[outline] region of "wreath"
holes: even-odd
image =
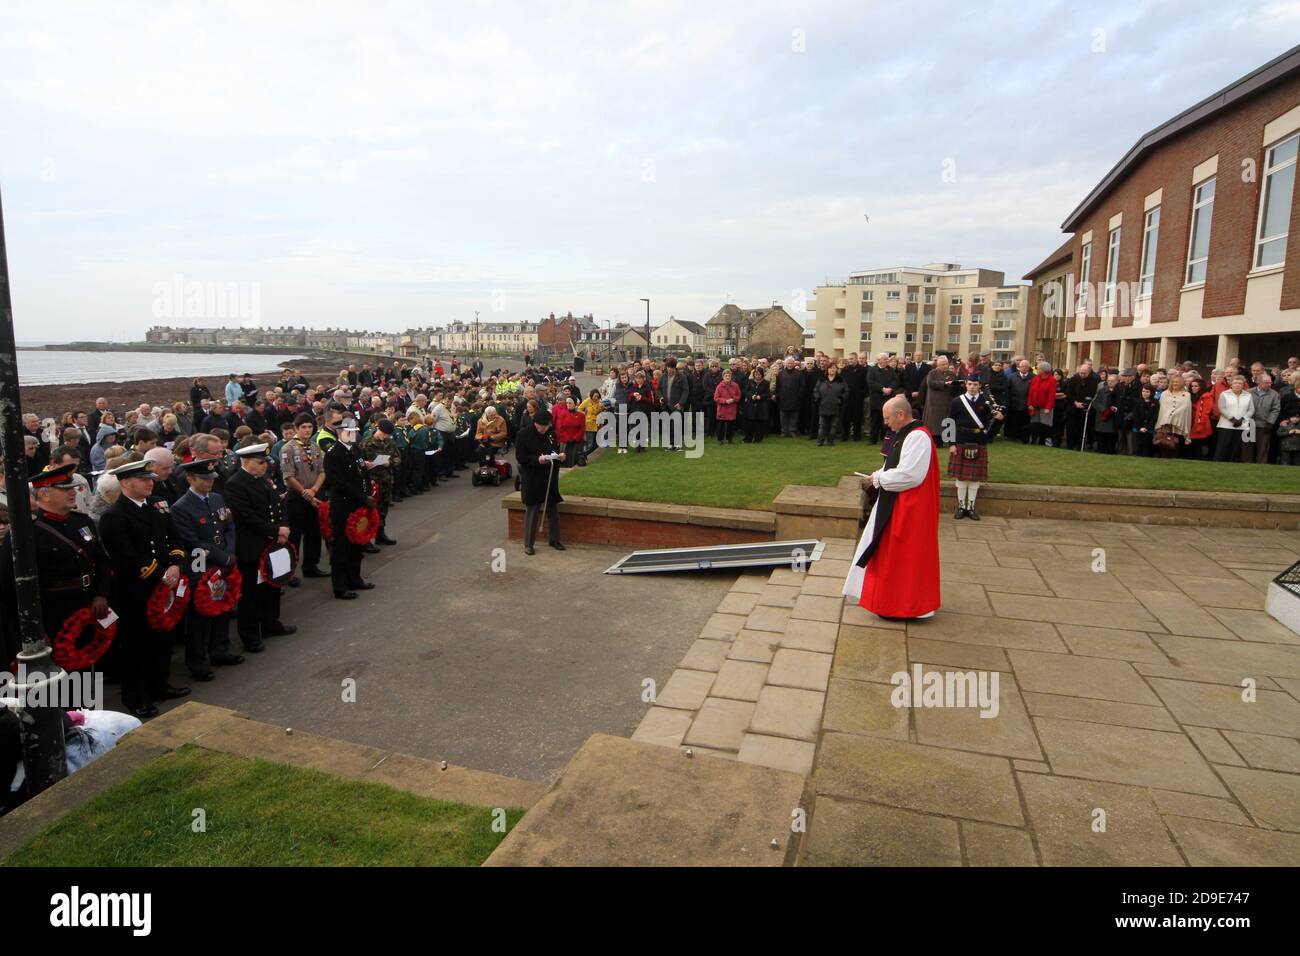
[[[117,619],[113,620],[107,627],[100,627],[89,606],[70,614],[54,637],[52,655],[54,661],[68,672],[89,669],[102,657],[114,640],[117,628]],[[88,627],[93,629],[89,640],[79,643]]]
[[[325,543],[329,543],[332,539],[332,525],[330,515],[329,501],[317,500],[316,505],[317,515],[321,538]]]
[[[218,617],[231,611],[238,603],[242,590],[242,576],[238,568],[226,569],[215,567],[205,572],[197,581],[193,598],[195,610],[204,617]]]
[[[186,578],[182,575],[174,589],[160,581],[148,601],[146,608],[147,622],[153,630],[161,632],[170,632],[182,618],[188,606],[192,593]]]
[[[377,508],[367,508],[363,507],[354,511],[349,515],[345,527],[346,536],[350,542],[356,545],[365,545],[374,540],[377,536],[380,524],[380,516]]]
[[[290,555],[290,573],[284,576],[286,581],[292,574],[292,570],[297,560],[297,550],[291,542],[280,545],[271,541],[264,550],[259,561],[258,568],[262,582],[271,587],[279,589],[284,587],[284,581],[277,582],[271,575],[269,560],[270,553],[281,548],[288,548]]]

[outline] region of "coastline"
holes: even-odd
[[[92,411],[98,397],[105,397],[116,415],[146,402],[155,405],[170,405],[178,401],[188,401],[193,377],[168,377],[124,382],[103,381],[86,383],[20,386],[22,412],[36,414],[43,419],[48,417],[59,418],[64,411]],[[316,360],[276,363],[281,367],[297,367],[312,385],[333,380],[343,366],[341,363]],[[278,378],[278,372],[253,375],[253,380],[264,388],[273,386]],[[225,376],[206,376],[206,383],[216,397],[225,383]]]

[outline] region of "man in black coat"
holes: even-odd
[[[923,353],[915,352],[912,357],[912,361],[905,366],[903,380],[904,393],[914,407],[919,407],[923,401],[921,393],[925,379],[931,369],[931,365],[923,361]]]
[[[776,376],[776,402],[780,423],[780,432],[783,437],[797,437],[800,411],[805,402],[804,385],[804,374],[800,371],[797,358],[792,355],[786,357]]]
[[[811,440],[816,440],[819,428],[816,397],[816,386],[826,378],[824,356],[820,362],[806,362],[802,371],[804,399],[800,411],[799,425],[801,433],[807,430]]]
[[[882,410],[885,402],[894,395],[900,386],[896,372],[889,364],[889,356],[885,353],[880,353],[875,364],[868,370],[868,379],[870,427],[869,440],[874,445],[882,440],[884,427]]]
[[[1021,359],[1016,368],[1008,379],[1008,403],[1006,419],[1007,423],[1006,430],[1007,438],[1027,443],[1029,438],[1028,429],[1028,393],[1034,377],[1033,371],[1028,360]]]
[[[1076,450],[1082,448],[1086,440],[1087,425],[1092,421],[1090,407],[1101,378],[1094,372],[1090,362],[1083,362],[1075,373],[1064,382],[1064,391],[1066,395],[1068,446]]]
[[[297,628],[280,622],[280,591],[267,580],[259,582],[261,557],[268,546],[282,547],[288,542],[290,531],[283,515],[279,494],[267,475],[269,464],[267,443],[245,444],[234,453],[239,459],[239,468],[226,480],[224,497],[233,515],[236,529],[236,557],[243,581],[238,610],[238,629],[240,638],[247,652],[258,653],[264,649],[263,638],[295,633]]]
[[[867,396],[868,387],[867,382],[868,372],[856,353],[851,353],[844,368],[839,373],[846,386],[844,404],[840,418],[840,440],[861,440],[863,424],[864,402]]]
[[[551,427],[551,414],[543,409],[534,417],[530,426],[521,430],[517,437],[516,456],[520,468],[522,500],[526,507],[524,522],[524,550],[527,555],[535,554],[534,544],[537,530],[539,510],[544,510],[548,526],[550,546],[558,550],[566,550],[560,539],[558,504],[562,500],[558,489],[559,470],[558,465],[565,460],[565,455],[559,448]]]
[[[357,447],[358,427],[354,418],[346,418],[337,424],[337,439],[328,443],[323,459],[326,478],[332,534],[331,543],[331,574],[335,598],[348,600],[357,599],[356,591],[372,589],[375,585],[362,579],[361,570],[364,548],[349,541],[346,535],[346,523],[351,513],[361,508],[377,508],[377,500],[371,496],[366,464]]]
[[[174,589],[181,578],[181,568],[185,561],[184,551],[173,542],[169,507],[166,502],[148,497],[153,488],[152,463],[141,460],[124,465],[109,472],[120,481],[121,495],[100,520],[101,539],[113,565],[114,577],[111,604],[119,616],[116,642],[121,654],[123,705],[136,717],[144,720],[159,713],[152,701],[174,699],[189,695],[189,689],[169,685],[170,633],[155,631],[148,623],[147,604],[159,582]]]

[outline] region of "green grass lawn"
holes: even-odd
[[[492,830],[492,810],[433,800],[377,784],[342,779],[319,772],[187,746],[158,759],[54,823],[3,862],[9,866],[478,866],[506,835]],[[194,809],[206,812],[206,832],[193,832]],[[507,828],[513,828],[524,810],[506,809]]]
[[[560,488],[566,494],[708,506],[766,510],[785,484],[832,486],[854,471],[869,473],[881,465],[880,446],[851,441],[821,448],[807,438],[785,439],[769,436],[762,444],[720,446],[714,441],[706,442],[703,455],[695,460],[659,449],[621,455],[602,450],[587,468],[568,470]],[[990,449],[990,481],[1024,484],[1291,494],[1300,494],[1300,468],[1113,456],[997,441]],[[946,471],[947,449],[939,451],[941,473]]]

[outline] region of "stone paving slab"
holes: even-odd
[[[962,866],[961,841],[957,823],[943,817],[826,796],[818,796],[814,811],[814,821],[799,863],[806,866]]]
[[[1031,835],[1025,830],[969,821],[961,821],[960,826],[968,865],[986,867],[1025,866],[1038,866],[1038,860]]]
[[[918,743],[988,754],[1036,760],[1044,759],[1034,728],[1026,711],[1015,679],[1008,675],[999,679],[998,709],[995,716],[985,718],[976,706],[916,709],[913,715]],[[922,673],[932,672],[933,668],[926,667]]]
[[[1148,791],[1143,788],[1049,775],[1020,773],[1016,775],[1045,866],[1181,866],[1183,860],[1165,828]],[[1104,822],[1104,832],[1093,829]]]
[[[488,866],[781,866],[788,861],[791,811],[800,805],[803,776],[723,759],[686,758],[680,751],[596,733],[588,740],[564,769],[557,781],[520,821],[484,864]],[[778,850],[769,846],[776,838]]]
[[[1136,671],[1127,662],[1104,659],[1014,649],[1007,652],[1022,687],[1028,691],[1152,705],[1159,705],[1159,700]]]
[[[1164,820],[1192,866],[1279,866],[1293,867],[1300,858],[1300,835],[1175,816],[1167,816]]]
[[[823,736],[814,782],[817,793],[861,799],[924,812],[1017,826],[1024,823],[1010,765],[1006,759],[877,738],[829,732]]]

